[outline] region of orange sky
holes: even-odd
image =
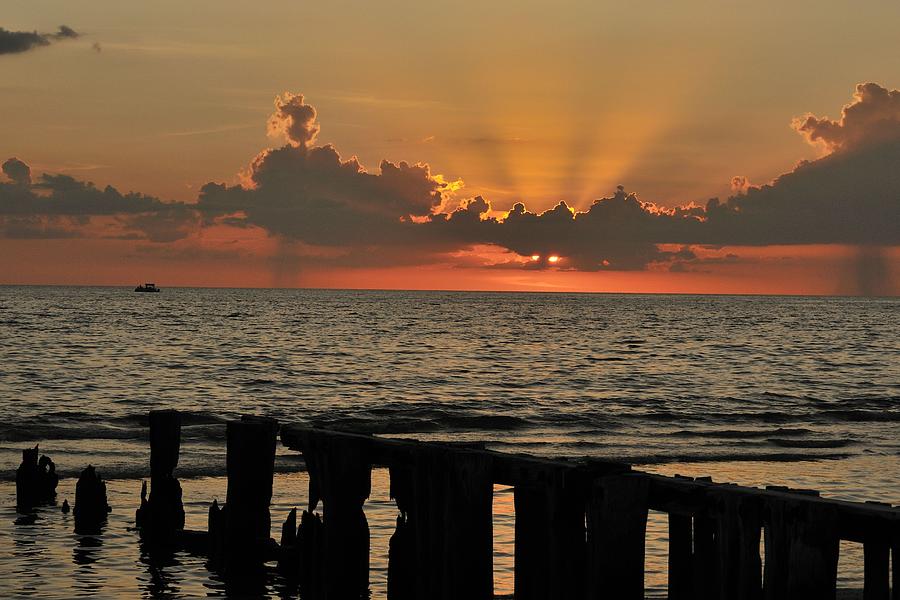
[[[279,0],[264,7],[235,2],[161,0],[152,6],[97,0],[77,4],[52,0],[8,6],[0,26],[12,31],[51,32],[64,22],[82,35],[0,59],[0,162],[14,156],[29,167],[33,199],[49,195],[40,174],[63,174],[185,205],[190,213],[207,181],[254,187],[252,158],[266,148],[334,146],[344,162],[354,156],[373,179],[330,184],[330,174],[312,174],[317,188],[302,211],[271,213],[272,205],[306,190],[307,180],[262,184],[246,210],[221,208],[235,193],[222,191],[200,221],[154,207],[153,212],[51,213],[20,207],[21,186],[9,175],[0,202],[0,284],[132,284],[151,279],[163,286],[337,287],[701,293],[899,294],[898,226],[882,225],[897,214],[897,184],[860,154],[878,144],[900,142],[900,107],[881,97],[850,96],[857,82],[876,81],[886,93],[899,84],[900,52],[894,29],[900,10],[895,2],[790,4],[767,0],[743,8],[698,0],[631,5],[572,1],[549,9],[538,2],[419,4],[305,6]],[[703,223],[707,199],[739,196],[730,210],[747,221],[746,233],[725,221],[711,234],[666,233],[657,239],[636,224],[635,243],[613,239],[628,223],[568,234],[544,220],[532,249],[522,231],[501,224],[517,201],[537,216],[562,202],[585,215],[597,198],[610,198],[622,183],[650,212],[692,205]],[[829,201],[814,209],[815,182],[801,185],[812,200],[792,197],[797,187],[783,186],[742,201],[747,187],[732,189],[734,175],[758,187],[794,170],[799,161],[832,157],[824,169],[851,173],[887,200],[847,198],[847,216],[783,233],[776,221],[780,205],[810,202],[781,220],[801,219],[808,211],[841,212]],[[380,224],[386,205],[392,218],[420,223],[464,206],[475,196],[484,196],[498,227],[418,235],[397,244]],[[266,133],[274,96],[286,91],[304,94],[320,129],[306,141]],[[350,211],[343,220],[378,218],[339,235],[333,221],[309,222],[324,205]],[[402,172],[394,183],[382,177],[381,160],[429,165],[428,175]],[[527,261],[532,252],[560,254],[559,263],[539,268]],[[422,186],[443,181],[435,206],[423,205]],[[824,120],[799,133],[790,122],[808,112]],[[286,156],[285,176],[296,178],[306,159]],[[861,118],[844,122],[841,106],[858,106]],[[763,205],[772,227],[748,216]],[[367,194],[389,194],[376,206],[366,207]],[[845,218],[850,233],[824,230]],[[815,137],[833,122],[837,132]],[[864,232],[875,224],[878,232],[871,241]],[[888,126],[874,127],[870,113]]]

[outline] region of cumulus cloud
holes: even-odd
[[[852,102],[843,107],[840,119],[834,120],[824,117],[820,118],[810,114],[794,120],[793,125],[795,129],[806,137],[811,143],[820,144],[829,152],[853,150],[881,142],[900,138],[900,90],[889,90],[875,83],[858,83]]]
[[[31,171],[28,165],[19,159],[12,157],[5,161],[2,165],[2,172],[14,183],[21,185],[31,185]]]
[[[78,38],[79,34],[73,29],[66,25],[60,25],[58,29],[55,33],[45,33],[18,31],[10,31],[0,27],[0,55],[5,54],[9,54],[22,53],[37,48],[48,45],[52,42],[58,40]]]
[[[709,201],[703,206],[663,207],[644,201],[621,186],[610,196],[595,200],[587,210],[577,211],[564,201],[545,211],[531,211],[521,201],[507,211],[498,210],[483,196],[450,203],[461,182],[447,182],[427,165],[383,160],[376,171],[368,172],[355,157],[343,158],[332,145],[314,145],[320,130],[315,110],[299,93],[278,96],[268,132],[285,136],[288,144],[261,152],[249,165],[243,185],[210,182],[202,188],[196,203],[167,203],[153,197],[99,188],[65,175],[43,175],[32,184],[27,164],[12,158],[2,166],[11,183],[0,183],[0,217],[33,235],[55,235],[68,230],[57,225],[60,219],[88,219],[101,215],[114,217],[127,234],[162,243],[182,239],[201,228],[217,224],[264,230],[286,245],[314,253],[318,260],[343,265],[404,264],[441,260],[476,248],[495,247],[517,255],[520,259],[503,263],[531,269],[636,270],[659,265],[681,271],[700,260],[690,247],[704,245],[725,246],[811,244],[900,245],[900,131],[895,103],[898,92],[863,83],[838,122],[809,116],[797,129],[813,143],[828,143],[832,153],[818,160],[805,162],[768,184],[754,187],[744,176],[732,179],[733,196]],[[447,212],[449,203],[459,207]]]
[[[315,141],[320,129],[317,119],[317,113],[314,107],[305,103],[303,95],[287,92],[275,98],[275,111],[270,117],[268,123],[268,132],[270,136],[284,135],[290,144],[296,147],[309,148]]]
[[[224,217],[230,225],[262,227],[271,233],[307,243],[325,246],[383,244],[405,236],[415,218],[430,216],[441,205],[454,185],[431,173],[429,165],[382,160],[377,173],[368,173],[355,157],[344,160],[332,145],[311,146],[319,130],[314,107],[304,103],[302,94],[287,94],[276,98],[276,111],[269,120],[269,131],[283,133],[290,143],[280,148],[263,151],[251,162],[244,187],[210,183],[202,187],[197,207],[208,224]]]
[[[739,194],[746,193],[750,186],[750,182],[748,178],[744,176],[734,176],[731,180],[731,189],[735,194]]]

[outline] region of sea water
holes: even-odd
[[[857,298],[208,289],[165,289],[159,294],[134,294],[131,288],[65,287],[0,287],[0,540],[12,541],[16,552],[0,554],[0,595],[68,595],[62,581],[82,581],[78,594],[104,596],[103,588],[174,596],[227,591],[199,561],[183,555],[162,566],[140,555],[131,524],[141,479],[148,474],[147,411],[175,407],[184,413],[180,467],[190,523],[202,528],[209,501],[224,497],[224,422],[242,414],[269,415],[282,421],[417,439],[486,441],[491,448],[550,456],[589,456],[629,461],[648,471],[697,475],[752,485],[783,484],[820,489],[825,496],[900,503],[900,298]],[[73,500],[74,476],[90,462],[109,480],[114,513],[103,536],[87,543],[72,534],[70,518],[46,508],[32,524],[15,514],[13,476],[23,448],[39,442],[61,473],[60,496]],[[387,496],[386,474],[376,472],[372,498],[365,508],[373,530],[373,597],[383,597],[386,544],[396,511]],[[498,592],[511,592],[513,510],[510,489],[495,489],[495,576]],[[273,519],[276,528],[291,507],[306,504],[303,459],[279,447]],[[665,519],[650,515],[647,580],[649,593],[665,594]],[[859,587],[861,574],[860,548],[845,544],[840,566],[843,585]],[[38,586],[41,572],[53,573],[55,583]],[[272,582],[271,594],[288,594]]]

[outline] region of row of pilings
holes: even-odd
[[[309,475],[309,503],[299,514],[293,509],[282,526],[280,543],[271,538],[270,514],[278,424],[269,418],[247,417],[227,423],[227,493],[224,505],[211,503],[207,531],[185,531],[181,488],[174,474],[180,451],[180,415],[174,411],[152,411],[150,418],[151,472],[149,496],[145,485],[136,521],[147,548],[180,548],[205,555],[226,580],[241,581],[276,563],[282,574],[297,581],[305,600],[368,598],[370,538],[364,507],[371,490],[371,471],[376,465],[390,469],[390,494],[399,510],[389,549],[388,599],[485,600],[493,597],[493,549],[492,508],[494,483],[514,487],[515,516],[515,598],[527,600],[576,599],[643,599],[647,511],[668,513],[668,597],[673,600],[782,600],[835,598],[840,540],[864,544],[865,600],[899,600],[898,571],[900,544],[900,508],[878,503],[854,503],[821,498],[816,491],[772,487],[760,489],[711,482],[708,478],[666,477],[635,471],[628,464],[591,460],[552,460],[489,451],[477,444],[450,444],[388,439],[288,425],[279,428],[282,444],[303,454]]]

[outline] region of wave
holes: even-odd
[[[842,448],[855,443],[855,441],[850,439],[816,440],[783,439],[775,438],[771,438],[766,441],[772,444],[780,447],[789,448],[806,448],[815,449]]]
[[[98,461],[89,463],[93,465],[104,480],[119,479],[150,479],[150,474],[149,464],[145,462],[124,464],[118,463],[108,464]],[[224,477],[226,473],[223,460],[221,464],[191,464],[179,465],[175,471],[175,476],[181,479],[189,479],[207,477]],[[306,472],[306,465],[299,453],[295,458],[289,458],[285,456],[277,456],[274,469],[275,473],[284,474]],[[76,478],[80,475],[77,469],[57,468],[61,479]],[[0,481],[15,481],[15,473],[12,469],[0,472]]]
[[[743,439],[768,438],[773,435],[780,436],[804,436],[813,432],[806,428],[778,428],[774,430],[756,430],[736,429],[714,430],[699,429],[697,430],[681,430],[670,433],[669,436],[680,437],[695,437],[719,439]]]
[[[840,460],[848,458],[854,455],[847,453],[778,453],[764,452],[752,453],[744,452],[740,453],[710,454],[696,454],[666,453],[626,456],[615,460],[637,465],[681,463],[744,462],[796,462],[830,460]]]

